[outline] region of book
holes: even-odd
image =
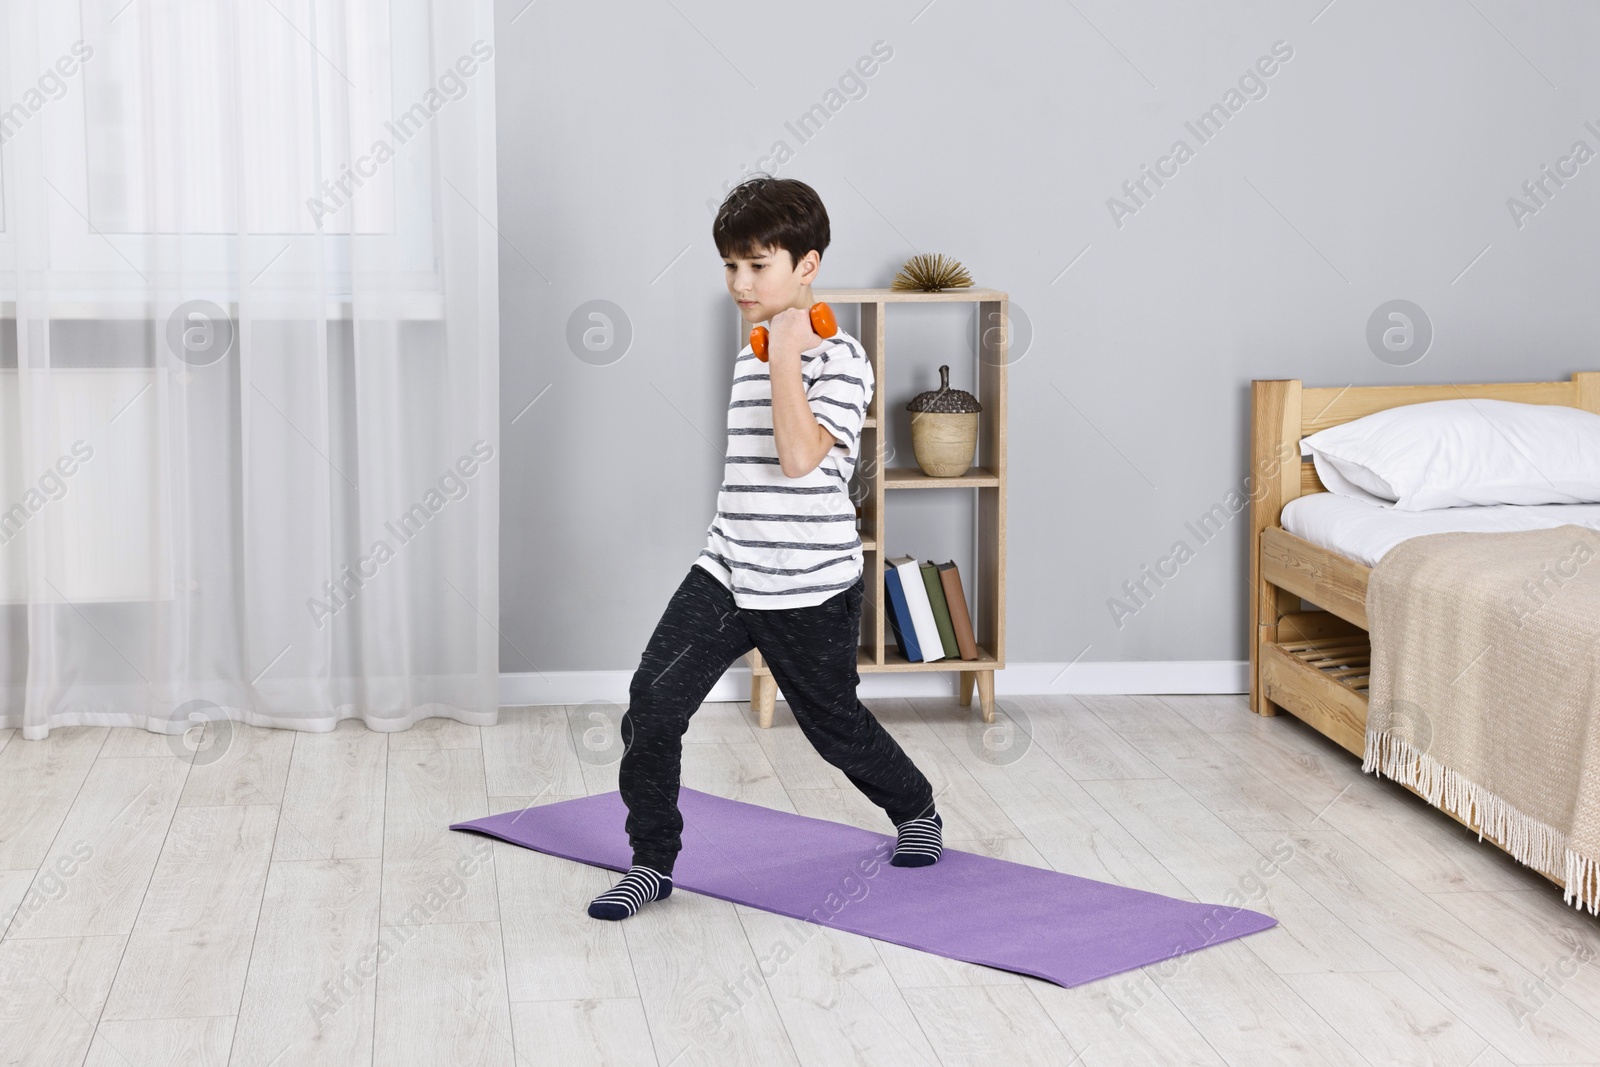
[[[926,587],[917,560],[910,556],[901,556],[886,561],[898,574],[911,626],[905,635],[909,641],[913,633],[919,655],[906,658],[921,661],[943,659],[943,650]]]
[[[935,619],[944,658],[957,657],[959,653],[952,626],[951,617],[937,566],[931,561],[923,561],[919,566],[928,594],[931,608]]]
[[[885,589],[888,608],[888,620],[900,655],[908,661],[920,660],[920,650],[917,646],[906,599],[902,586],[900,572],[892,566],[885,566]]]
[[[959,571],[953,560],[937,566],[956,641],[962,660],[974,660],[980,658],[964,594]]]

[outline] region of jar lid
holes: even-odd
[[[917,412],[950,413],[970,413],[981,412],[981,405],[973,395],[963,390],[949,388],[949,365],[940,365],[941,386],[938,390],[923,392],[907,403],[906,410]]]

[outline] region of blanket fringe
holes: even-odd
[[[1380,774],[1416,790],[1430,804],[1457,817],[1478,830],[1480,841],[1486,836],[1520,862],[1564,883],[1564,903],[1600,916],[1600,857],[1585,856],[1570,848],[1564,833],[1506,803],[1502,798],[1447,767],[1426,753],[1416,751],[1409,742],[1389,731],[1367,731],[1362,770]]]

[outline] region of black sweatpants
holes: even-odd
[[[677,806],[683,736],[693,714],[725,671],[752,648],[759,649],[806,738],[826,761],[841,770],[864,795],[885,811],[893,825],[932,811],[933,793],[929,781],[857,697],[857,655],[864,590],[863,578],[818,605],[784,609],[740,609],[729,590],[703,568],[692,564],[651,636],[630,686],[630,704],[620,727],[625,750],[619,769],[619,791],[628,809],[626,824],[634,862],[670,875],[681,844],[683,820]]]

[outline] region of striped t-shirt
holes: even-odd
[[[860,434],[875,385],[872,365],[859,341],[842,331],[802,355],[801,377],[810,410],[837,440],[815,469],[799,478],[787,478],[780,468],[773,432],[771,384],[767,363],[756,359],[748,345],[734,362],[725,470],[705,548],[694,561],[730,589],[737,607],[759,609],[795,608],[819,604],[854,584],[863,571],[863,547],[855,525],[855,505],[847,490],[859,456]]]

